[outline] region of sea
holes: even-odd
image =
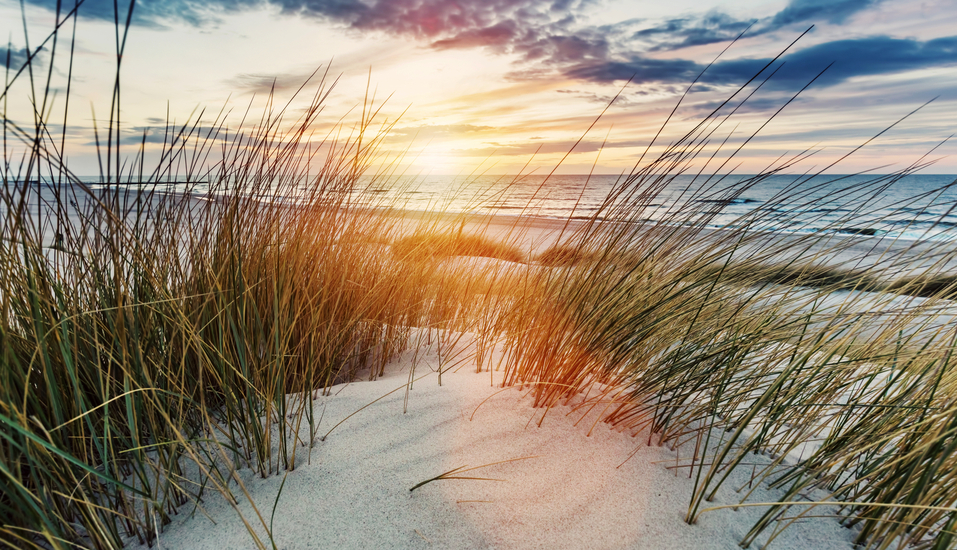
[[[607,175],[530,175],[522,177],[485,175],[473,176],[363,177],[354,186],[347,200],[357,206],[401,208],[406,210],[517,216],[528,215],[559,219],[617,218],[616,209],[625,206],[629,220],[665,223],[693,223],[715,228],[746,227],[761,230],[794,233],[831,233],[912,240],[957,241],[957,175],[910,174],[906,175],[727,175],[695,176],[683,174],[641,178]],[[208,182],[164,182],[145,185],[102,184],[99,178],[82,178],[93,192],[121,188],[135,193],[147,186],[160,193],[186,193],[201,199],[215,200]],[[292,203],[302,200],[317,183],[305,181],[263,194],[264,200]],[[53,183],[33,182],[41,203],[51,201]]]
[[[420,210],[440,209],[445,211],[506,215],[532,215],[553,218],[616,218],[616,206],[627,205],[628,220],[673,223],[693,223],[715,228],[736,228],[746,224],[753,229],[794,233],[818,233],[823,232],[913,240],[957,240],[957,175],[894,175],[832,175],[822,176],[768,175],[698,176],[683,175],[638,179],[605,175],[565,175],[513,177],[489,176],[467,179],[438,176],[421,178],[415,185],[370,186],[359,192],[372,203],[396,204],[405,209]]]

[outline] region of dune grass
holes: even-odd
[[[392,245],[392,252],[400,257],[414,259],[425,257],[440,257],[463,256],[493,258],[522,264],[525,260],[525,255],[515,246],[479,235],[464,234],[460,231],[439,234],[434,232],[428,233],[418,233],[397,239]]]
[[[737,261],[726,265],[711,265],[702,270],[707,276],[718,277],[729,283],[737,282],[743,285],[786,285],[821,288],[831,292],[842,291],[852,291],[885,292],[917,297],[953,299],[957,291],[957,275],[945,273],[904,275],[889,279],[871,270],[861,269],[848,269],[840,266],[817,264],[786,264],[756,263],[752,261]],[[576,248],[566,245],[555,245],[536,256],[537,263],[552,267],[573,266],[600,261],[601,253],[593,250]]]
[[[168,139],[153,170],[143,166],[147,156],[143,143],[126,170],[109,160],[103,164],[102,185],[92,187],[70,172],[47,119],[39,121],[32,134],[5,116],[0,263],[0,491],[0,542],[16,548],[120,547],[127,541],[151,543],[175,511],[216,491],[235,504],[245,493],[236,469],[250,468],[263,477],[290,470],[308,458],[318,436],[318,418],[309,398],[335,384],[362,376],[375,378],[390,359],[409,345],[410,327],[458,328],[471,326],[475,290],[493,287],[481,271],[446,267],[441,278],[432,263],[382,252],[397,234],[398,220],[377,204],[355,204],[355,192],[392,182],[387,172],[368,173],[390,124],[378,125],[375,106],[368,104],[357,127],[317,137],[314,129],[329,89],[323,78],[307,108],[293,116],[270,102],[256,124],[230,134],[225,118],[195,119],[166,129]],[[267,548],[270,527],[260,513],[246,520],[253,544]],[[119,120],[111,119],[101,154],[117,155]],[[171,192],[168,181],[182,182]]]
[[[762,533],[772,540],[777,531],[823,502],[841,502],[845,525],[858,527],[857,543],[878,549],[901,544],[940,549],[952,546],[957,522],[957,494],[954,490],[957,375],[954,369],[953,274],[942,270],[955,259],[953,246],[904,259],[890,254],[865,271],[827,265],[853,242],[813,235],[768,238],[768,233],[751,230],[761,219],[738,220],[723,230],[706,229],[697,204],[713,200],[711,177],[702,177],[702,189],[656,224],[645,221],[646,206],[672,174],[687,171],[707,134],[692,131],[611,193],[619,199],[594,216],[605,221],[587,225],[541,256],[532,288],[510,313],[506,344],[512,352],[506,383],[530,386],[537,406],[549,409],[576,395],[590,396],[579,407],[603,410],[604,421],[635,433],[646,427],[660,445],[694,441],[694,454],[684,463],[696,486],[685,519],[694,524],[733,468],[753,453],[769,454],[774,462],[755,477],[786,490],[784,502],[762,503],[769,511],[741,543],[747,547]],[[845,209],[877,196],[884,188],[884,176],[848,188]],[[919,275],[899,276],[905,261],[930,266]],[[803,199],[798,185],[775,206]],[[722,200],[735,197],[743,186],[723,190]],[[741,491],[746,506],[751,491]]]
[[[158,162],[148,168],[145,145],[121,158],[117,115],[111,116],[101,146],[104,185],[93,188],[71,173],[43,93],[33,97],[37,124],[23,127],[5,110],[0,282],[0,543],[13,548],[116,548],[129,541],[151,543],[176,511],[190,509],[206,495],[221,492],[235,508],[245,492],[238,471],[248,467],[262,476],[277,475],[307,461],[320,436],[312,397],[341,381],[378,376],[389,359],[410,345],[413,327],[448,341],[467,331],[477,334],[477,369],[491,343],[502,340],[511,352],[505,383],[532,386],[537,406],[548,408],[585,394],[584,407],[601,407],[604,421],[635,432],[646,427],[659,444],[697,442],[686,467],[695,481],[686,519],[694,523],[730,470],[752,452],[771,454],[774,462],[755,477],[785,489],[786,501],[761,504],[767,513],[742,543],[775,531],[821,502],[841,502],[844,523],[857,528],[858,543],[877,549],[905,543],[940,549],[952,546],[957,525],[957,378],[952,365],[957,333],[948,314],[955,279],[944,269],[954,254],[928,258],[921,275],[899,275],[906,258],[891,258],[863,272],[823,262],[846,246],[803,237],[769,241],[758,216],[717,232],[706,227],[728,201],[797,160],[788,159],[733,187],[707,175],[682,205],[649,223],[645,211],[679,174],[689,173],[727,119],[717,111],[655,159],[619,182],[595,217],[570,229],[562,243],[531,262],[513,242],[427,219],[410,231],[389,203],[357,202],[356,194],[392,184],[394,161],[380,157],[377,146],[391,129],[368,103],[356,127],[318,136],[314,134],[329,87],[320,79],[308,108],[294,114],[269,103],[259,122],[230,133],[224,117],[170,125]],[[915,167],[846,188],[843,198],[852,213]],[[244,518],[254,545],[269,547],[270,528],[263,512]],[[805,178],[771,202],[806,206]],[[724,168],[709,158],[695,172],[715,175]],[[170,180],[189,183],[186,191],[168,192]]]
[[[599,253],[585,248],[572,246],[564,244],[557,244],[547,248],[547,249],[536,256],[536,261],[542,265],[553,267],[571,266],[598,261],[600,257]]]
[[[235,146],[243,157],[227,159],[219,173],[204,175],[211,189],[201,195],[160,194],[152,184],[150,194],[126,193],[127,185],[113,185],[87,192],[74,180],[73,197],[55,195],[54,202],[70,205],[46,220],[32,219],[32,206],[6,218],[0,276],[2,361],[3,483],[4,539],[28,545],[79,543],[99,548],[116,547],[128,536],[148,543],[173,510],[211,490],[236,493],[234,468],[250,467],[264,477],[294,468],[299,454],[308,453],[316,439],[317,419],[307,396],[360,375],[375,378],[388,361],[407,346],[410,327],[466,327],[474,289],[494,286],[477,271],[445,267],[440,277],[432,263],[381,252],[396,228],[391,218],[347,205],[357,173],[330,169],[310,178],[300,173],[296,154],[280,170],[292,181],[308,181],[311,187],[292,205],[278,201],[290,188],[260,184],[261,173],[243,174],[252,162],[273,162],[278,153],[268,143],[284,141],[264,131],[261,141]],[[1,198],[6,213],[47,199],[39,186],[10,184]],[[65,237],[53,247],[38,227],[66,227]],[[359,135],[336,146],[355,156]],[[299,439],[305,425],[311,438]],[[254,148],[262,158],[246,156]]]

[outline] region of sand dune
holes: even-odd
[[[476,372],[464,338],[455,358],[447,362],[440,387],[437,381],[438,356],[420,351],[414,376],[421,377],[408,393],[408,411],[402,414],[413,351],[390,364],[386,376],[376,381],[340,385],[312,402],[322,419],[320,435],[357,410],[393,390],[401,388],[341,423],[324,441],[316,440],[312,450],[301,447],[297,467],[284,479],[281,474],[262,479],[248,469],[239,472],[266,522],[279,493],[273,525],[276,548],[621,548],[646,549],[669,548],[733,549],[763,512],[761,507],[707,511],[694,526],[684,522],[693,485],[685,459],[691,451],[648,445],[648,433],[625,434],[596,423],[598,407],[587,413],[573,404],[543,413],[517,388],[500,389],[498,372]],[[159,548],[223,549],[255,547],[236,512],[217,494],[203,504],[209,519],[200,511],[190,514],[186,506],[158,538]],[[772,549],[851,548],[853,532],[838,525],[833,507],[820,507],[775,538]],[[732,486],[742,488],[741,494],[723,488],[713,505],[734,504],[748,491],[751,471],[737,471]],[[457,475],[498,480],[450,479],[434,481],[409,492],[418,483],[462,466],[478,468]],[[759,487],[748,501],[774,501],[777,494]],[[251,522],[256,516],[238,489],[240,508]],[[768,464],[767,457],[754,456],[755,463]],[[766,542],[770,529],[758,542]]]

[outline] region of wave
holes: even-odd
[[[863,227],[859,228],[855,227],[849,227],[845,228],[840,228],[836,229],[837,233],[851,234],[867,236],[872,236],[883,235],[887,233],[887,231],[869,227]]]
[[[730,199],[699,199],[694,202],[700,203],[721,205],[744,204],[750,204],[762,202],[754,199],[742,198],[732,198]]]

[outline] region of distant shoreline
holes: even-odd
[[[768,250],[780,249],[775,261],[813,260],[813,264],[836,268],[875,271],[875,275],[887,279],[899,276],[913,276],[929,271],[942,275],[957,275],[957,241],[924,241],[879,235],[829,233],[825,234],[797,233],[756,229],[747,232],[747,242],[735,256],[742,259],[752,254],[767,254]],[[620,227],[620,223],[635,223],[640,231],[659,229],[682,231],[678,226],[663,224],[553,217],[532,212],[521,214],[433,211],[358,205],[346,205],[343,210],[344,216],[369,213],[399,220],[400,232],[408,233],[422,227],[452,231],[459,230],[469,233],[477,233],[517,246],[530,255],[538,254],[561,241],[565,242],[594,222],[594,231],[600,232],[606,227]],[[190,199],[197,206],[205,207],[224,198],[167,190],[156,190],[153,201],[172,196],[174,200]],[[743,229],[705,227],[691,229],[704,245],[727,237],[729,233],[745,234]],[[42,237],[45,247],[53,243],[53,228],[49,227]],[[86,205],[67,208],[68,214],[77,207],[81,212]]]

